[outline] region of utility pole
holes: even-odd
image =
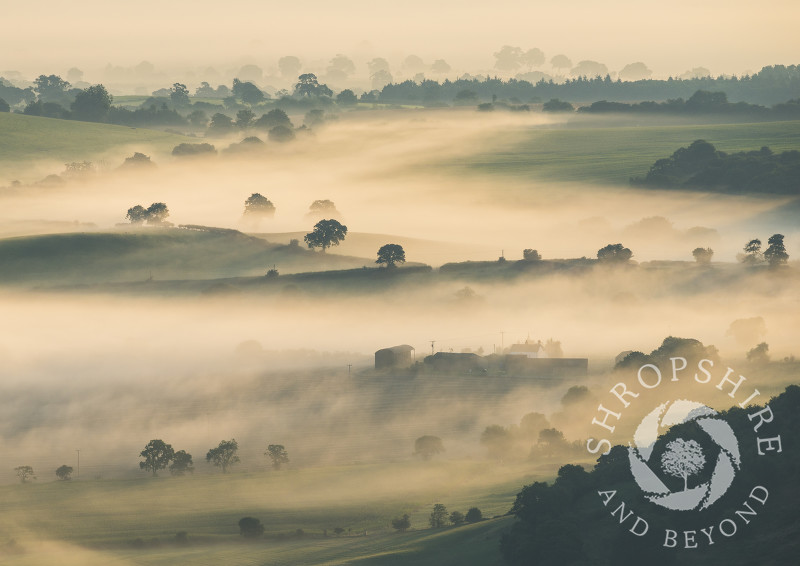
[[[431,355],[434,355],[434,350],[435,340],[432,340],[430,341],[431,345]]]
[[[501,337],[501,349],[500,353],[502,354],[504,350],[504,331],[500,331]]]
[[[351,372],[352,364],[348,364],[348,376],[352,375],[351,374]]]
[[[79,479],[80,475],[80,449],[76,449],[77,455],[77,476]]]

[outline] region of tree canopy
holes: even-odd
[[[387,268],[395,268],[397,263],[405,263],[406,259],[404,250],[402,246],[397,244],[385,244],[377,251],[377,259],[375,263],[380,264],[385,264]]]
[[[288,453],[283,445],[270,444],[264,454],[269,457],[272,462],[272,465],[275,470],[280,470],[283,464],[288,464],[289,460]]]
[[[630,249],[626,248],[622,244],[619,243],[615,244],[609,244],[597,251],[597,256],[598,260],[603,263],[613,264],[618,263],[627,263],[633,255]]]
[[[166,468],[173,459],[175,454],[171,445],[167,444],[162,439],[152,439],[141,452],[139,455],[145,459],[139,463],[140,470],[151,471],[153,476],[157,476],[158,471]]]
[[[222,468],[223,473],[227,473],[229,467],[241,461],[237,455],[238,449],[238,443],[234,438],[229,441],[224,440],[220,442],[218,446],[209,450],[206,456],[206,461],[213,464],[214,466]]]
[[[319,247],[324,253],[329,246],[337,245],[344,240],[347,233],[347,226],[343,225],[335,219],[328,219],[317,222],[312,231],[304,236],[304,240],[309,248],[313,249]]]

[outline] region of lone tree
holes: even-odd
[[[692,440],[686,441],[682,439],[678,439],[667,443],[666,450],[662,456],[661,461],[663,471],[675,477],[683,478],[684,482],[684,491],[688,490],[688,477],[697,473],[702,469],[706,461],[701,446],[696,441]]]
[[[27,465],[23,466],[15,467],[14,470],[16,474],[20,479],[21,483],[27,483],[31,479],[36,479],[33,468]]]
[[[59,480],[66,481],[71,480],[71,475],[73,472],[73,468],[67,465],[63,465],[56,469],[55,473]]]
[[[712,257],[714,253],[711,248],[704,248],[698,247],[693,250],[692,254],[695,260],[699,264],[706,265],[710,264]]]
[[[542,259],[541,255],[537,250],[533,249],[523,249],[523,261],[539,261]]]
[[[264,532],[264,528],[259,519],[251,517],[245,517],[239,520],[238,524],[241,536],[248,538],[258,538],[262,536]]]
[[[391,523],[393,528],[400,532],[404,532],[409,529],[411,525],[409,515],[405,513],[401,518],[397,518],[393,519]]]
[[[227,468],[241,461],[237,454],[238,448],[238,444],[234,438],[229,441],[220,441],[218,447],[210,449],[206,456],[206,460],[214,465],[222,468],[223,473],[227,473]]]
[[[165,469],[174,458],[175,453],[171,445],[167,444],[162,440],[158,439],[154,439],[149,442],[139,455],[145,459],[139,465],[141,469],[152,471],[153,477],[157,476],[158,470]]]
[[[246,199],[244,214],[247,215],[270,217],[274,215],[276,208],[270,200],[259,193],[254,193]]]
[[[273,469],[280,470],[282,465],[289,463],[288,453],[283,445],[276,445],[272,444],[268,446],[267,450],[264,454],[270,458],[272,462]]]
[[[347,233],[347,227],[336,220],[331,219],[321,220],[314,226],[313,231],[305,235],[304,240],[309,248],[321,248],[323,254],[330,245],[338,245],[345,237]]]
[[[441,438],[430,435],[426,435],[417,438],[414,445],[415,449],[413,455],[417,455],[427,462],[429,460],[434,456],[445,451]]]
[[[175,83],[173,84],[169,94],[171,102],[177,106],[187,106],[190,102],[189,95],[189,91],[186,85],[181,83]]]
[[[337,210],[334,202],[328,199],[319,199],[313,201],[309,207],[309,214],[316,214],[320,215],[327,214],[338,214],[338,210]]]
[[[437,503],[434,506],[431,514],[429,520],[430,526],[434,528],[438,528],[442,527],[446,525],[448,521],[448,513],[446,508],[444,504]]]
[[[769,246],[764,253],[764,258],[772,268],[778,267],[786,264],[789,257],[783,242],[784,238],[783,234],[775,234],[768,239]]]
[[[192,458],[191,454],[188,454],[184,449],[175,453],[171,464],[169,467],[170,473],[174,476],[183,476],[188,472],[192,474],[194,470]]]
[[[619,264],[628,262],[633,255],[630,249],[626,248],[622,244],[619,243],[615,244],[609,244],[597,251],[597,257],[600,262],[610,264]]]
[[[744,247],[744,254],[741,259],[743,263],[751,265],[757,264],[763,261],[764,257],[761,251],[761,247],[762,243],[760,239],[752,239]]]
[[[386,268],[395,268],[397,263],[405,263],[406,260],[405,255],[405,251],[401,245],[393,244],[385,244],[378,250],[376,264],[386,264]]]

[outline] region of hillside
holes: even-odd
[[[122,156],[131,156],[135,151],[169,153],[176,144],[193,140],[187,137],[161,131],[104,124],[64,120],[0,112],[0,186],[13,180],[34,181],[39,179],[28,170],[38,161],[44,160],[61,164],[76,161],[90,161],[97,162],[113,157],[114,162],[122,163]],[[55,172],[40,170],[37,174],[42,175]]]
[[[315,271],[359,267],[369,262],[359,258],[317,253],[295,246],[275,244],[231,230],[203,231],[174,229],[133,229],[129,231],[60,234],[0,239],[0,284],[52,286],[159,279],[206,279],[263,275],[274,264],[282,273]]]
[[[704,139],[722,151],[728,152],[756,150],[768,145],[775,153],[800,149],[800,122],[796,121],[741,124],[709,124],[675,125],[669,120],[662,124],[636,127],[614,127],[614,119],[600,121],[574,120],[571,127],[509,131],[507,145],[500,149],[492,149],[458,160],[435,164],[436,169],[443,166],[468,175],[478,173],[520,177],[529,177],[546,180],[627,186],[630,177],[644,175],[655,161],[698,139]]]

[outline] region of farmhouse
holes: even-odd
[[[375,369],[398,368],[402,368],[407,367],[413,364],[415,351],[414,347],[407,345],[399,345],[393,347],[381,349],[375,352]]]

